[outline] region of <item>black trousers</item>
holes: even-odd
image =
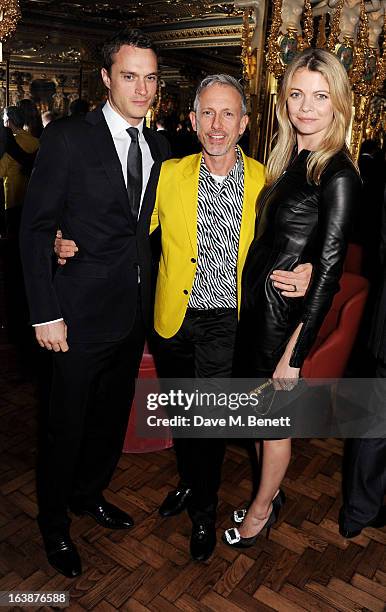
[[[7,238],[4,242],[4,278],[6,321],[8,339],[15,346],[16,350],[18,372],[21,377],[35,373],[36,351],[37,344],[29,322],[28,305],[25,290],[19,243],[19,234],[22,206],[15,206],[5,211]]]
[[[189,309],[181,327],[175,336],[167,340],[157,335],[155,348],[158,373],[161,378],[228,378],[232,377],[232,365],[238,312],[234,309],[214,309],[202,312]],[[193,522],[214,522],[216,514],[217,495],[221,480],[221,471],[225,450],[225,439],[177,438],[174,442],[178,470],[182,484],[192,489],[193,495],[188,511]]]
[[[106,343],[72,343],[66,353],[52,353],[53,363],[52,385],[46,432],[39,455],[37,478],[39,513],[39,524],[43,532],[52,533],[68,525],[67,509],[69,505],[81,505],[94,502],[100,499],[103,491],[108,485],[121,453],[135,389],[135,382],[144,346],[144,328],[139,302],[135,321],[129,335],[120,341]]]
[[[343,475],[343,495],[344,499],[343,512],[344,525],[350,529],[354,529],[364,527],[376,517],[383,504],[383,499],[386,492],[386,438],[372,438],[347,440],[345,452],[345,467]],[[379,380],[375,383],[374,392],[370,401],[377,402],[377,406],[384,406],[386,394],[386,363],[378,360],[376,375]]]

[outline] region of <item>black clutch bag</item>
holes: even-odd
[[[250,391],[249,395],[257,396],[258,400],[258,404],[253,409],[255,413],[261,416],[267,415],[272,408],[274,403],[277,391],[274,387],[273,380],[268,378],[266,381],[257,387]]]

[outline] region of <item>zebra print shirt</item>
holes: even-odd
[[[198,194],[197,231],[198,255],[196,273],[188,306],[192,308],[204,309],[215,308],[237,308],[237,293],[236,270],[244,191],[244,167],[240,148],[236,147],[237,159],[235,164],[225,179],[221,182],[216,181],[208,170],[202,157],[199,175]]]

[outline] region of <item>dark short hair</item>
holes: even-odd
[[[159,116],[156,121],[156,124],[159,125],[164,128],[166,127],[166,121],[164,116]]]
[[[9,106],[4,109],[4,110],[7,116],[8,120],[12,122],[13,125],[17,128],[23,128],[24,124],[24,117],[23,113],[18,107],[14,106]]]
[[[106,69],[109,73],[113,62],[113,57],[120,49],[123,45],[127,45],[144,49],[150,49],[157,53],[156,49],[153,44],[152,41],[145,33],[138,29],[134,29],[124,28],[103,44],[102,51],[102,67]]]
[[[89,102],[86,100],[78,98],[72,101],[69,106],[69,115],[71,116],[75,116],[84,115],[88,113],[89,109]]]

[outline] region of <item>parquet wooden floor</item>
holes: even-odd
[[[177,483],[173,449],[157,453],[122,455],[107,498],[136,517],[136,526],[128,532],[110,532],[99,527],[88,517],[73,518],[72,534],[82,556],[84,573],[78,580],[70,580],[57,574],[46,561],[35,520],[36,510],[34,476],[36,445],[35,402],[32,385],[18,383],[12,378],[12,369],[5,365],[10,352],[4,344],[0,349],[2,362],[0,397],[0,590],[70,591],[70,612],[85,610],[108,612],[112,610],[208,612],[272,611],[295,612],[303,610],[324,612],[335,610],[346,612],[385,610],[386,594],[386,530],[366,529],[356,540],[346,541],[339,536],[337,524],[340,496],[342,442],[335,440],[299,440],[294,443],[293,459],[284,483],[287,501],[279,523],[272,531],[269,541],[261,537],[255,547],[238,552],[219,542],[213,557],[203,564],[191,562],[188,553],[190,522],[185,513],[177,517],[161,520],[156,510],[167,491]],[[219,507],[218,540],[227,525],[232,509],[249,499],[251,491],[251,469],[246,449],[231,444],[226,453]]]

